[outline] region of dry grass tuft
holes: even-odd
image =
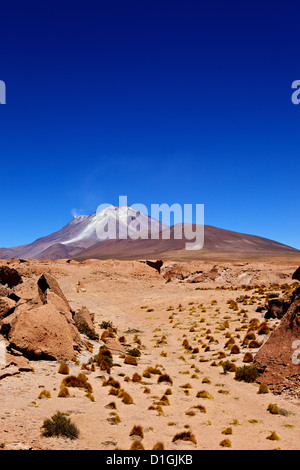
[[[135,425],[132,429],[129,434],[129,436],[137,436],[141,438],[142,439],[144,438],[144,434],[143,429],[141,426],[137,425]]]
[[[158,383],[166,382],[171,384],[172,385],[173,385],[173,381],[169,375],[167,374],[163,374],[159,376],[157,382]]]
[[[191,443],[197,444],[196,437],[195,439],[194,433],[193,435],[191,431],[183,431],[185,432],[178,433],[173,437],[172,442],[176,442],[177,440],[188,441],[193,442]]]
[[[69,373],[69,367],[64,360],[60,364],[58,371],[58,373],[65,375],[68,375]]]

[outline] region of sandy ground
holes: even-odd
[[[110,388],[102,385],[109,375],[99,370],[85,372],[93,388],[94,402],[85,397],[85,393],[79,389],[70,389],[71,397],[57,398],[63,376],[58,373],[59,362],[32,361],[33,371],[0,380],[0,445],[6,449],[130,449],[134,438],[128,435],[135,424],[141,426],[145,435],[142,442],[145,449],[151,449],[160,440],[166,449],[225,449],[219,445],[225,438],[230,440],[232,449],[300,449],[299,400],[290,396],[258,393],[259,384],[235,381],[234,373],[224,374],[220,362],[220,352],[225,353],[228,359],[241,367],[245,352],[256,354],[257,350],[241,345],[252,318],[264,321],[263,314],[255,311],[264,301],[272,284],[291,283],[291,275],[298,266],[297,260],[277,260],[273,262],[222,263],[222,273],[217,280],[193,283],[175,279],[169,282],[155,270],[137,261],[90,261],[83,263],[61,261],[55,262],[32,262],[18,265],[17,269],[25,276],[37,276],[47,271],[56,277],[73,310],[85,306],[95,314],[96,331],[102,336],[101,321],[111,321],[117,329],[117,337],[124,335],[128,344],[140,348],[141,355],[136,366],[124,364],[124,358],[115,353],[111,375],[133,399],[133,404],[124,404],[120,398],[109,394]],[[81,432],[78,440],[40,437],[43,420],[51,417],[57,411],[68,413]],[[148,366],[157,367],[172,378],[173,384],[158,381],[158,375],[154,374],[135,383],[131,380],[134,373],[142,375]],[[92,354],[85,352],[79,359],[79,364],[69,363],[70,373],[77,375]],[[173,442],[173,436],[184,431],[191,431],[197,443],[179,440]],[[239,354],[233,354],[225,345],[231,336],[240,349]],[[267,409],[270,403],[278,405],[282,413],[273,416]],[[172,390],[167,406],[159,401],[168,387]],[[208,262],[198,262],[198,268],[207,271],[217,264]],[[249,297],[238,303],[238,310],[230,308],[229,300],[240,300],[241,295]],[[38,399],[39,393],[44,389],[51,393],[51,399]],[[211,398],[196,398],[198,391],[208,391]],[[121,420],[117,425],[111,422],[112,413],[116,413]],[[183,339],[187,340],[195,352],[183,348]],[[280,440],[266,439],[274,430]],[[103,342],[94,343],[94,355]],[[271,320],[268,325],[275,329],[278,321]],[[110,402],[115,402],[116,409],[106,407]],[[261,291],[250,285],[265,285]],[[222,432],[230,427],[232,434],[226,435]],[[264,342],[268,336],[260,335],[258,340]],[[279,287],[271,291],[282,293]],[[199,405],[206,408],[201,411]]]

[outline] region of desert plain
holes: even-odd
[[[69,375],[85,374],[90,387],[88,394],[83,388],[68,387],[68,396],[59,396],[62,381],[68,376],[58,372],[63,359],[35,358],[15,350],[7,352],[5,363],[0,366],[0,447],[4,449],[130,450],[132,446],[150,450],[158,446],[167,450],[243,450],[300,449],[300,398],[296,390],[288,390],[281,393],[260,393],[260,380],[249,383],[237,380],[234,372],[225,370],[223,363],[229,361],[234,369],[251,364],[257,353],[280,323],[279,318],[265,320],[263,307],[270,296],[281,296],[297,285],[291,276],[300,264],[299,255],[231,260],[229,255],[224,260],[165,261],[160,271],[146,264],[144,260],[103,260],[69,261],[2,260],[1,264],[17,270],[25,283],[36,283],[44,273],[55,278],[69,304],[73,314],[83,309],[91,313],[96,335],[92,340],[81,332],[81,345],[76,351],[75,358],[65,360]],[[44,420],[52,417],[58,411],[66,414],[79,430],[79,438],[44,437],[41,433]],[[113,363],[109,370],[103,370],[90,360],[99,352],[100,345],[111,351]],[[257,326],[253,332],[256,340],[251,346],[244,339],[252,324]],[[259,334],[257,327],[265,322],[268,327]],[[271,413],[270,404],[277,405],[278,413]],[[8,348],[9,340],[3,335],[0,339]],[[125,359],[129,356],[134,357],[133,363]],[[131,434],[135,425],[140,431]],[[250,362],[244,363],[246,353]]]

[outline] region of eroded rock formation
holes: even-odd
[[[48,274],[42,274],[37,281],[31,278],[22,279],[18,272],[3,265],[0,269],[0,279],[2,284],[0,294],[0,332],[8,341],[8,350],[14,354],[21,354],[30,359],[40,359],[69,360],[75,356],[75,352],[81,348],[82,344],[80,334],[76,326],[71,309],[67,300],[55,278]],[[89,317],[89,328],[94,328],[92,318]]]

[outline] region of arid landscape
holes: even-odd
[[[300,450],[300,253],[299,176],[300,81],[298,60],[300,2],[262,2],[178,0],[51,1],[1,2],[0,149],[1,170],[0,241],[0,451],[99,450],[100,465],[132,465],[201,466],[199,450]]]
[[[292,341],[297,338],[297,325],[285,342],[284,334],[273,351],[274,368],[267,343],[272,345],[272,336],[298,301],[297,293],[290,297],[300,283],[293,275],[300,264],[300,255],[296,254],[234,259],[227,254],[227,260],[168,261],[147,263],[143,260],[91,260],[80,261],[65,259],[55,261],[35,260],[2,260],[0,271],[0,317],[1,339],[6,345],[6,361],[0,368],[0,446],[4,449],[94,449],[106,450],[153,449],[179,450],[206,449],[300,449],[300,437],[298,367],[292,364]],[[75,439],[42,436],[44,422],[58,412],[63,413],[76,427],[80,434]],[[283,348],[291,363],[276,364]],[[284,313],[280,300],[288,299]]]

